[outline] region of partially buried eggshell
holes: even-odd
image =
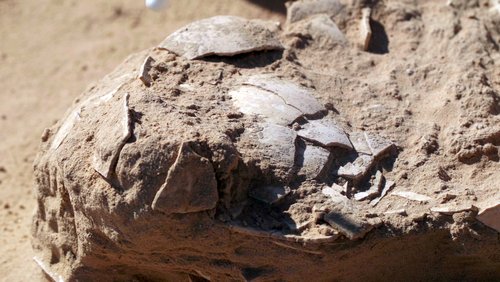
[[[167,6],[169,1],[167,0],[145,0],[145,4],[149,9],[157,11],[165,9]]]

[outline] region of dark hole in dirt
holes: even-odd
[[[268,272],[268,270],[264,268],[245,268],[242,270],[242,274],[247,281],[252,280],[257,278]]]
[[[233,65],[236,67],[249,69],[250,68],[256,68],[268,66],[278,60],[282,59],[283,55],[283,51],[282,50],[278,51],[264,51],[247,53],[236,55],[231,57],[209,56],[202,59],[209,62],[222,62]]]
[[[286,14],[285,0],[248,0],[248,1],[265,8],[273,12],[279,13],[282,14]]]
[[[372,19],[370,20],[370,24],[372,31],[372,38],[369,46],[368,51],[369,52],[377,54],[384,54],[389,53],[389,40],[387,34],[383,25],[379,22]]]

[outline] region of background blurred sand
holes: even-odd
[[[268,9],[253,3],[266,1],[221,0],[215,1],[194,0],[172,1],[170,8],[159,13],[147,10],[142,1],[109,0],[105,1],[95,1],[32,0],[26,1],[0,0],[0,255],[0,281],[34,281],[43,277],[32,259],[30,240],[31,216],[35,206],[33,191],[32,163],[35,157],[43,130],[61,117],[72,102],[91,82],[101,78],[130,54],[156,45],[174,30],[194,20],[220,14],[240,15],[249,18],[266,18],[283,22],[284,16],[279,9]]]

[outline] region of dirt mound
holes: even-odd
[[[318,0],[293,2],[286,26],[231,17],[218,17],[189,25],[164,41],[160,46],[132,56],[79,98],[63,120],[44,133],[42,147],[35,163],[38,204],[33,226],[36,260],[53,279],[163,279],[252,280],[304,280],[313,272],[318,280],[393,278],[492,279],[499,276],[497,231],[500,175],[496,172],[499,168],[500,114],[498,55],[500,13],[486,1],[441,3],[392,1],[371,3]],[[235,29],[217,26],[228,20],[244,27]],[[241,40],[229,44],[223,39],[230,36],[236,32]],[[200,40],[199,29],[211,40]],[[433,272],[420,272],[431,267]]]

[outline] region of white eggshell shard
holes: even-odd
[[[295,83],[272,75],[265,74],[263,75],[256,75],[249,77],[245,84],[251,85],[274,93],[280,97],[286,104],[300,111],[305,115],[313,115],[326,109],[323,106],[312,94],[312,90],[301,86]]]
[[[92,160],[92,165],[95,170],[105,178],[109,179],[114,171],[114,167],[118,158],[120,152],[122,148],[131,134],[130,121],[128,102],[129,96],[127,92],[121,96],[117,97],[110,101],[109,105],[105,105],[109,108],[109,114],[101,119],[101,127],[95,132],[96,145]]]
[[[301,129],[298,131],[298,135],[304,138],[313,142],[317,142],[324,146],[329,146],[342,147],[347,149],[351,149],[353,148],[349,139],[347,135],[342,128],[337,125],[333,122],[326,119],[319,120],[311,120],[307,123],[303,125]]]
[[[168,6],[169,2],[168,0],[145,0],[145,4],[147,8],[157,11],[165,9]]]
[[[166,38],[159,46],[185,58],[190,59],[196,59],[212,55],[225,56],[232,56],[255,51],[274,50],[281,50],[284,48],[278,38],[278,34],[270,30],[266,24],[261,21],[249,20],[243,18],[232,16],[218,16],[201,20],[190,24],[178,30]]]
[[[338,0],[328,0],[306,1],[301,0],[293,2],[288,6],[287,13],[287,23],[293,23],[314,15],[321,14],[325,14],[331,17],[336,15],[340,13],[344,9],[344,5]]]
[[[265,124],[262,131],[258,135],[260,143],[267,149],[265,151],[267,155],[273,156],[273,162],[285,164],[289,167],[292,167],[294,165],[295,153],[295,142],[297,135],[293,130],[287,127],[273,124]]]
[[[256,87],[246,86],[241,86],[240,88],[230,91],[229,94],[232,98],[235,105],[243,113],[249,115],[256,115],[261,117],[271,123],[285,126],[291,124],[296,119],[302,115],[302,112],[293,107],[288,105],[277,95],[271,92]]]

